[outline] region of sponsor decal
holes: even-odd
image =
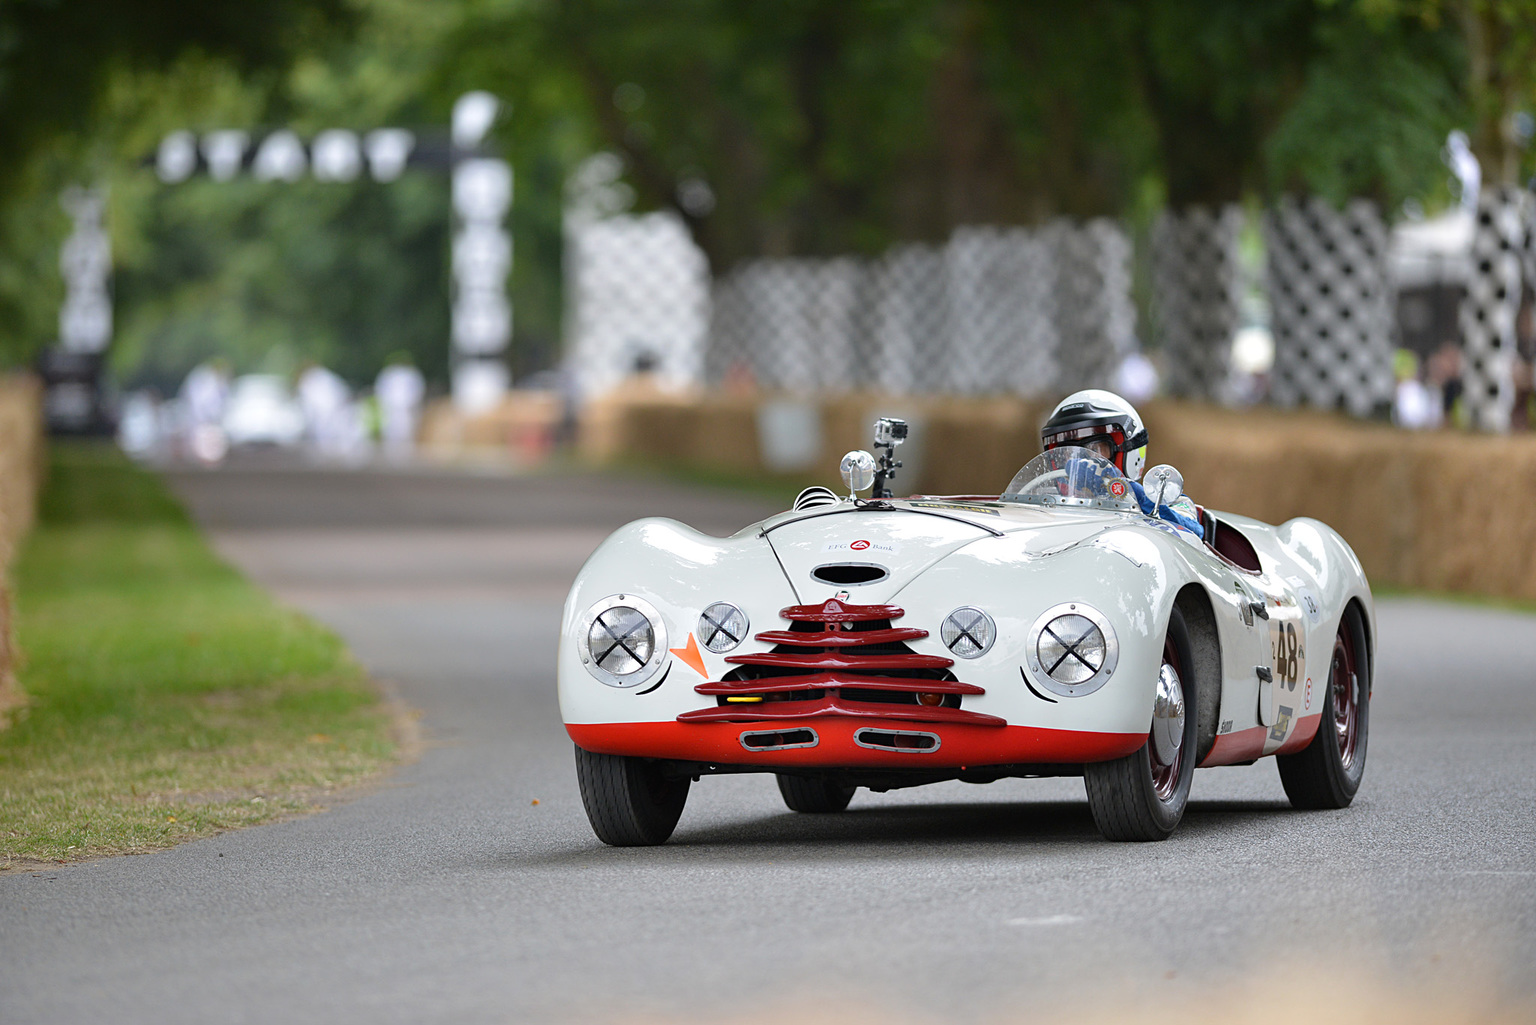
[[[1217,732],[1220,736],[1232,732],[1233,720],[1225,720],[1221,722]]]
[[[1270,740],[1281,741],[1285,739],[1293,713],[1293,709],[1286,706],[1279,706],[1277,721],[1271,729],[1269,736]]]
[[[1304,709],[1309,710],[1311,706],[1312,686],[1313,680],[1310,676],[1306,678],[1304,693]]]
[[[839,590],[835,597],[837,601],[845,602],[849,601],[851,596],[849,591],[845,590]]]
[[[1121,498],[1125,497],[1127,490],[1126,483],[1122,480],[1117,479],[1109,482],[1109,490],[1112,495],[1117,498]]]
[[[951,503],[927,501],[913,501],[909,503],[913,507],[936,509],[943,509],[999,516],[999,510],[982,506],[957,503]]]
[[[820,551],[826,553],[876,555],[895,555],[900,553],[900,545],[893,542],[871,540],[861,538],[848,541],[830,541],[825,543]]]

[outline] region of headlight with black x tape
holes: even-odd
[[[715,602],[703,610],[697,626],[697,633],[700,643],[708,650],[717,654],[727,652],[738,646],[747,635],[749,624],[746,614],[736,606],[726,602]]]
[[[590,607],[584,617],[581,635],[581,656],[583,665],[594,678],[607,685],[622,688],[638,686],[649,680],[662,665],[667,649],[665,626],[657,609],[644,599],[628,594],[615,594],[602,599]]]
[[[1118,658],[1118,643],[1114,632],[1107,619],[1097,610],[1083,603],[1067,603],[1051,607],[1036,619],[1029,632],[1026,659],[1034,679],[1046,689],[1065,697],[1078,697],[1094,692],[1106,683],[1115,669]]]
[[[952,611],[941,624],[940,637],[947,648],[958,657],[968,659],[978,658],[991,648],[997,633],[995,624],[987,613],[974,607],[965,606]]]

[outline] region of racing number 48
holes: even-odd
[[[1295,691],[1300,673],[1300,652],[1296,628],[1293,623],[1277,624],[1273,657],[1275,674],[1279,682],[1289,691]]]

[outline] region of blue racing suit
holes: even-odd
[[[1157,517],[1191,533],[1197,538],[1203,540],[1204,530],[1197,520],[1166,504],[1155,509]],[[1144,514],[1154,516],[1154,505],[1141,484],[1133,481],[1130,485]]]

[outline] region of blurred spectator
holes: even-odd
[[[200,461],[211,464],[220,462],[228,452],[228,442],[221,425],[228,396],[229,378],[227,367],[221,359],[199,364],[189,373],[181,388],[180,400],[185,420],[186,444],[192,456]]]
[[[1461,369],[1461,352],[1459,344],[1454,340],[1446,340],[1428,360],[1426,377],[1429,387],[1441,395],[1442,423],[1455,423],[1457,406],[1462,392]]]
[[[1399,427],[1410,429],[1426,429],[1438,427],[1442,420],[1442,412],[1437,394],[1420,379],[1418,358],[1411,350],[1398,349],[1394,357],[1394,368],[1397,380],[1392,412],[1393,420]]]
[[[1132,353],[1125,358],[1117,369],[1114,376],[1114,390],[1133,403],[1143,402],[1156,394],[1160,382],[1158,371],[1150,359],[1139,351]]]
[[[424,377],[405,354],[396,354],[379,374],[375,387],[375,396],[380,424],[380,433],[386,454],[396,458],[407,457],[412,453],[424,390]]]
[[[318,454],[331,456],[345,455],[350,447],[354,430],[349,409],[350,390],[344,381],[332,371],[320,365],[311,363],[300,373],[297,384],[299,403],[303,414],[305,435]]]
[[[160,404],[157,396],[151,391],[135,391],[125,398],[118,426],[118,439],[120,447],[128,454],[137,458],[147,458],[157,453],[162,441]]]

